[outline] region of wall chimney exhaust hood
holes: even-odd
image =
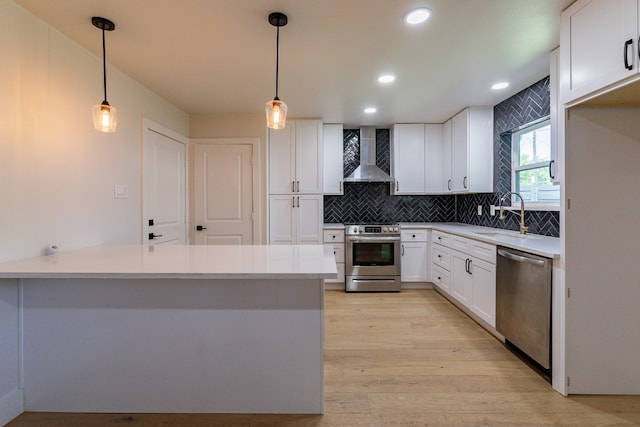
[[[362,127],[360,130],[360,165],[356,168],[354,172],[344,179],[344,182],[396,182],[393,178],[376,165],[376,134],[375,127]]]

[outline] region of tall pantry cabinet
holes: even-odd
[[[323,132],[322,122],[318,120],[289,120],[284,129],[276,130],[269,129],[269,240],[270,244],[323,244],[323,154],[322,150]]]

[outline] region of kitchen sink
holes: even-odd
[[[527,239],[535,239],[539,238],[539,236],[528,234],[521,234],[516,232],[496,231],[481,231],[479,232],[475,232],[474,234],[498,239],[503,238]]]

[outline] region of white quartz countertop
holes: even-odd
[[[448,233],[454,234],[484,242],[535,254],[549,258],[558,259],[560,256],[560,239],[555,237],[551,237],[533,234],[527,234],[523,236],[516,231],[503,230],[494,228],[464,224],[454,223],[401,223],[401,228],[405,229],[410,228],[424,228],[442,231]]]
[[[333,251],[330,245],[268,245],[223,246],[185,245],[165,245],[155,246],[128,245],[124,246],[99,246],[66,252],[61,252],[53,256],[42,256],[0,263],[0,278],[131,278],[135,279],[156,278],[200,279],[318,279],[337,278],[337,270]]]

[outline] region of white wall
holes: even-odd
[[[87,51],[9,0],[0,0],[0,187],[0,262],[38,255],[50,244],[57,243],[63,251],[99,244],[140,244],[141,228],[141,144],[142,118],[146,117],[183,135],[189,135],[189,118],[187,114],[159,97],[114,68],[108,67],[108,100],[119,109],[119,124],[116,134],[102,134],[93,129],[90,107],[102,101],[102,58]],[[19,289],[16,281],[2,281],[0,289],[0,426],[16,415],[16,401],[22,406],[19,366]],[[128,184],[129,199],[114,199],[114,184]]]
[[[90,107],[103,99],[101,58],[84,49],[8,0],[0,0],[0,51],[3,57],[0,72],[0,183],[0,262],[40,254],[42,249],[52,243],[59,244],[61,251],[105,243],[139,243],[141,234],[141,120],[145,116],[183,135],[188,135],[189,118],[187,114],[168,103],[112,67],[107,69],[109,102],[119,109],[119,125],[116,134],[102,134],[93,129]],[[126,200],[113,198],[115,184],[128,184],[130,197]]]

